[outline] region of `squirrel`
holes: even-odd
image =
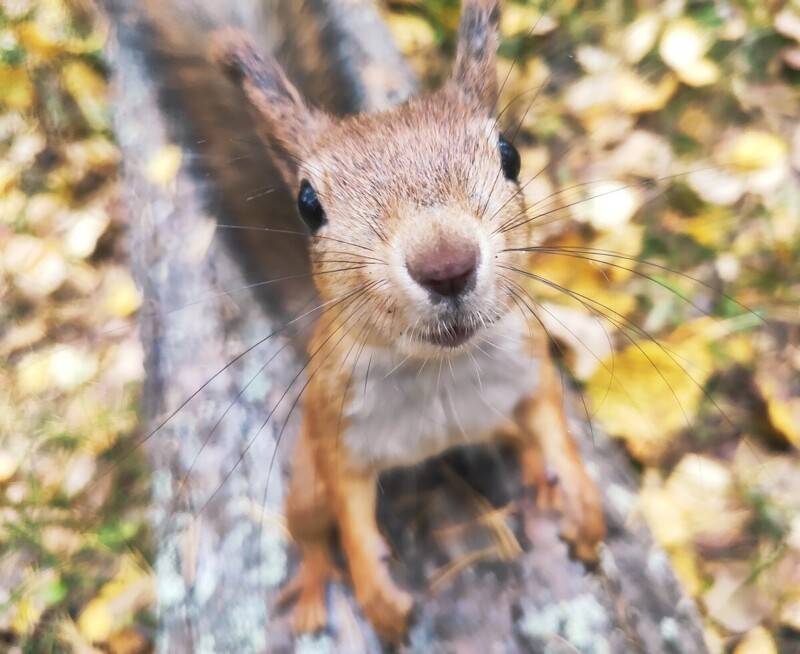
[[[310,343],[301,432],[294,451],[286,511],[288,527],[301,552],[301,565],[285,592],[297,597],[293,621],[297,632],[313,632],[327,626],[326,587],[336,571],[329,536],[338,530],[356,600],[370,623],[387,642],[398,642],[406,633],[413,604],[411,595],[394,584],[386,564],[387,549],[376,522],[377,477],[383,470],[415,464],[460,445],[501,441],[518,453],[524,485],[535,489],[537,505],[561,511],[561,534],[579,560],[594,562],[605,531],[601,498],[569,432],[563,406],[562,386],[544,329],[526,305],[510,270],[526,266],[526,248],[536,239],[519,183],[520,155],[501,130],[497,117],[498,83],[495,64],[500,0],[464,0],[453,73],[440,89],[392,109],[339,118],[307,105],[275,60],[260,54],[244,32],[232,29],[215,33],[212,56],[246,91],[264,143],[278,153],[280,174],[297,199],[297,210],[309,229],[314,282],[323,302],[330,307],[319,319]]]

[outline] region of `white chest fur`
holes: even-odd
[[[487,335],[487,340],[478,343],[478,347],[445,359],[405,360],[387,349],[365,349],[359,356],[353,377],[353,394],[346,413],[349,426],[343,436],[353,465],[380,471],[391,467],[412,465],[454,446],[484,442],[491,436],[494,428],[509,417],[520,398],[535,391],[538,378],[538,363],[531,358],[519,325],[508,325]]]

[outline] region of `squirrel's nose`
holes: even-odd
[[[426,251],[407,259],[406,266],[412,279],[435,297],[450,298],[466,293],[474,288],[476,283],[479,254],[476,245],[465,241],[459,241],[448,243],[440,243]]]

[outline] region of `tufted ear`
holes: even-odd
[[[459,88],[489,112],[493,111],[496,103],[498,91],[496,64],[496,53],[499,41],[498,28],[500,13],[500,0],[463,0],[453,80]]]
[[[250,36],[245,32],[235,29],[217,31],[212,38],[212,56],[234,82],[243,88],[255,113],[260,137],[275,153],[275,160],[285,181],[295,192],[299,187],[298,170],[300,164],[309,157],[320,134],[329,123],[329,118],[322,112],[309,107],[274,58],[262,56],[258,53]]]

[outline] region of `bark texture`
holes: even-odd
[[[334,584],[329,597],[334,626],[329,634],[293,640],[288,617],[274,609],[279,588],[296,565],[296,554],[287,540],[279,511],[297,422],[295,401],[302,388],[303,344],[316,307],[302,235],[250,230],[303,231],[266,151],[256,142],[243,97],[209,66],[204,54],[211,28],[241,24],[278,56],[308,97],[336,113],[380,109],[405,99],[416,85],[371,3],[362,0],[244,1],[232,9],[210,0],[109,0],[106,8],[116,29],[109,52],[116,76],[116,127],[124,158],[125,195],[129,213],[133,267],[145,297],[141,323],[148,364],[144,406],[147,433],[159,428],[146,444],[153,467],[153,525],[156,534],[160,624],[158,646],[163,652],[375,652],[382,648],[360,616],[345,584]],[[412,471],[396,472],[382,477],[380,517],[394,547],[397,577],[416,593],[417,619],[403,652],[694,653],[705,652],[696,607],[683,595],[667,560],[635,513],[637,480],[623,451],[596,430],[592,435],[574,410],[573,428],[604,495],[610,535],[599,568],[591,573],[570,560],[553,516],[539,514],[521,494],[515,467],[502,451],[478,449],[455,452]],[[181,147],[182,164],[175,180],[160,180],[151,167],[172,143]]]

